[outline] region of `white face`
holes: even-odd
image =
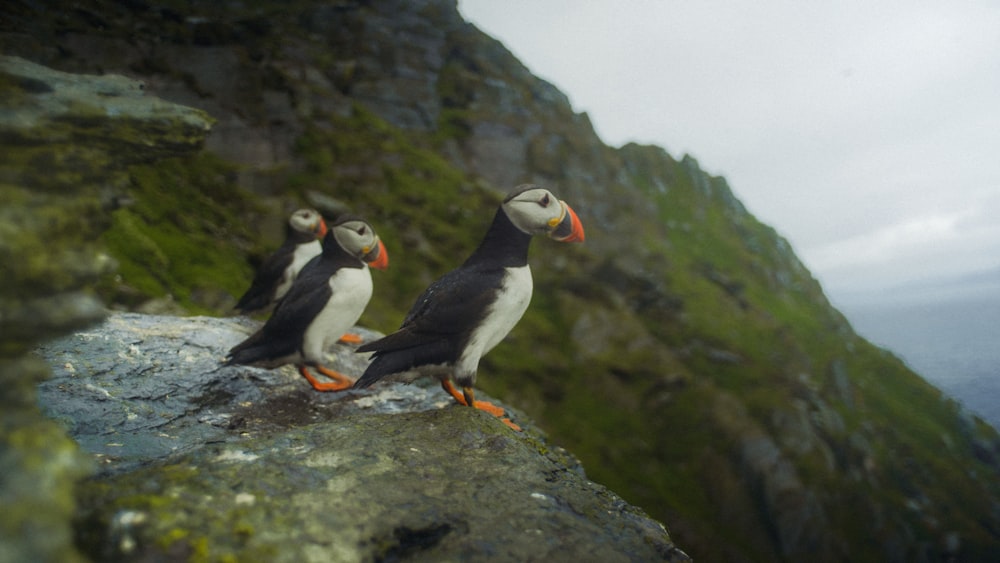
[[[533,235],[549,234],[560,224],[566,213],[564,206],[552,193],[543,188],[532,188],[521,193],[503,204],[504,211],[513,224],[525,233]]]
[[[320,225],[322,221],[322,217],[316,210],[310,209],[299,209],[290,216],[289,223],[294,230],[305,233],[316,233],[320,231]]]
[[[379,240],[377,235],[372,227],[367,222],[359,220],[350,220],[333,227],[334,235],[338,243],[344,250],[362,260],[373,251],[379,247]]]

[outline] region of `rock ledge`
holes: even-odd
[[[523,416],[514,416],[528,431],[516,434],[490,415],[456,405],[434,385],[385,385],[372,390],[317,394],[290,367],[274,370],[219,365],[226,350],[256,328],[257,322],[241,318],[175,317],[114,313],[100,325],[47,344],[38,350],[55,374],[38,389],[42,410],[67,425],[69,434],[98,461],[98,475],[79,486],[80,510],[77,529],[84,553],[96,559],[150,560],[163,558],[298,561],[464,560],[525,561],[533,560],[688,561],[686,554],[674,547],[664,527],[601,486],[587,480],[574,457],[553,446]],[[358,376],[367,359],[344,344],[331,351],[334,367]],[[366,340],[376,334],[357,329]]]

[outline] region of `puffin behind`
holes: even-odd
[[[388,256],[385,247],[369,224],[357,217],[344,216],[331,226],[322,241],[322,252],[303,267],[289,291],[276,307],[272,315],[258,331],[230,350],[224,365],[249,365],[272,368],[291,363],[296,364],[300,372],[317,391],[340,391],[350,387],[352,382],[348,377],[325,367],[325,350],[340,338],[346,330],[355,324],[370,300],[373,286],[368,266],[384,270],[388,265]],[[308,371],[309,366],[335,381],[331,383],[320,382]]]
[[[529,304],[532,292],[532,279],[527,260],[528,250],[533,235],[544,234],[560,242],[583,242],[583,228],[575,212],[546,189],[527,183],[518,187],[504,199],[480,245],[463,264],[434,282],[420,295],[397,331],[358,348],[357,352],[373,352],[372,360],[365,372],[353,385],[357,388],[365,388],[382,379],[409,381],[421,376],[431,376],[439,379],[443,388],[460,404],[476,407],[491,413],[516,430],[521,429],[506,417],[504,410],[490,403],[475,400],[473,388],[480,359],[501,341],[518,322]],[[461,393],[456,390],[452,380],[462,388]]]
[[[326,234],[327,228],[325,221],[318,211],[304,208],[296,211],[291,215],[286,225],[286,237],[282,245],[264,261],[256,273],[250,287],[240,298],[235,308],[243,314],[247,314],[265,309],[279,302],[290,289],[300,270],[314,257],[321,253],[321,241]]]

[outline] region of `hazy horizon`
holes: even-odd
[[[902,301],[854,303],[843,306],[842,310],[858,333],[873,343],[896,354],[915,372],[1000,430],[1000,339],[996,330],[1000,323],[1000,293],[985,293],[970,297]]]

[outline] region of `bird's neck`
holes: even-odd
[[[527,265],[527,259],[531,236],[517,228],[510,220],[501,207],[496,213],[494,220],[479,246],[466,262],[466,264],[472,264],[486,262],[494,263],[502,267],[515,267]]]
[[[322,259],[337,265],[339,267],[350,267],[359,268],[364,266],[364,262],[343,249],[337,241],[331,228],[323,239],[322,244]]]
[[[285,244],[297,245],[310,242],[316,239],[315,233],[298,231],[289,224],[286,223],[286,228],[285,235],[286,233]]]

